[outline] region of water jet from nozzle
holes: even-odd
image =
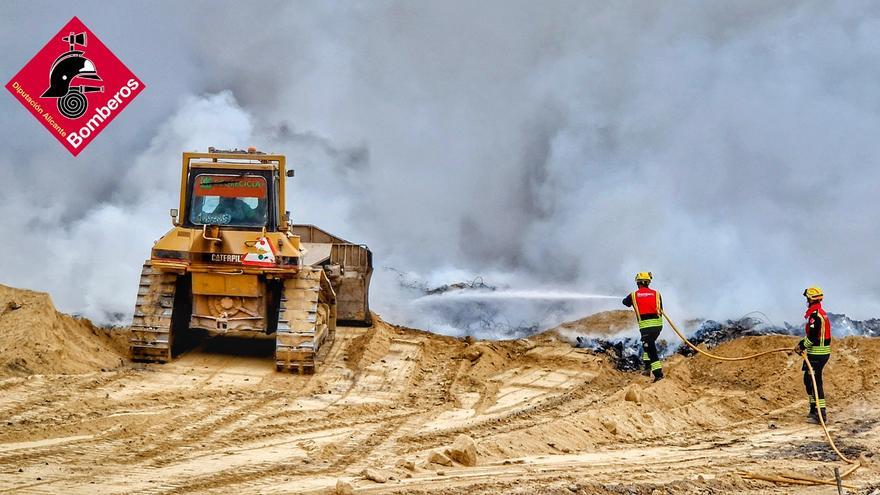
[[[535,290],[522,290],[503,289],[499,290],[476,291],[464,290],[422,296],[413,300],[414,303],[431,302],[442,300],[478,301],[487,300],[508,300],[551,301],[578,301],[614,299],[618,299],[618,296],[601,295],[581,292],[553,290],[549,291]]]

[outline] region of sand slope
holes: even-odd
[[[76,318],[57,312],[48,294],[12,288],[0,284],[0,376],[12,374],[22,375],[29,374],[77,373],[117,367],[124,362],[124,353],[103,330],[97,328],[87,320]]]
[[[833,460],[817,427],[803,423],[806,405],[796,356],[770,355],[746,366],[678,355],[665,363],[668,379],[653,385],[645,376],[617,371],[607,357],[572,347],[552,332],[514,341],[488,342],[450,338],[388,324],[377,318],[371,329],[341,327],[323,366],[315,376],[295,376],[274,372],[271,339],[216,338],[166,365],[127,365],[113,371],[0,379],[0,489],[32,493],[268,493],[334,493],[348,482],[356,493],[441,494],[793,493],[793,489],[741,478],[737,472],[791,470],[826,477]],[[880,362],[880,340],[852,337],[838,341],[828,372],[828,400],[838,444],[846,453],[873,455],[880,447]],[[793,337],[748,337],[717,347],[718,354],[734,355],[793,343]],[[443,456],[463,433],[476,441],[477,464],[474,468],[444,461]],[[859,471],[850,482],[864,488],[880,482],[880,471],[873,465]],[[619,317],[606,315],[586,320],[602,326]],[[827,489],[805,488],[798,493],[830,493]],[[386,480],[382,484],[361,475],[368,467],[372,478]]]

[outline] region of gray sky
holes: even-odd
[[[0,98],[4,127],[0,143],[0,230],[0,283],[49,291],[61,308],[101,319],[131,311],[139,268],[153,241],[169,228],[167,210],[175,205],[180,151],[251,145],[286,154],[298,170],[289,198],[295,218],[371,245],[377,266],[391,266],[436,283],[478,275],[513,286],[626,294],[636,271],[651,270],[672,311],[681,316],[735,317],[757,309],[789,322],[800,319],[805,285],[823,285],[829,309],[862,318],[878,314],[878,221],[873,200],[877,188],[880,120],[880,3],[865,1],[630,2],[233,2],[71,3],[7,2],[0,24],[0,71],[7,80],[74,14],[144,81],[148,88],[75,160],[9,95]],[[380,270],[374,293],[378,311],[399,321],[421,323],[418,309],[397,304],[394,276]],[[544,320],[571,316],[562,311],[530,317]]]

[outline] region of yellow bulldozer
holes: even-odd
[[[373,254],[365,245],[353,244],[311,225],[293,225],[285,208],[285,180],[294,174],[286,169],[285,156],[249,150],[221,150],[210,148],[207,153],[183,152],[179,207],[171,210],[173,228],[157,241],[143,267],[131,330],[130,348],[133,360],[149,362],[168,362],[195,328],[214,334],[262,333],[275,335],[275,360],[278,371],[314,372],[325,350],[332,344],[337,324],[370,326],[372,320],[368,303]]]

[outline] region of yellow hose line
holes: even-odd
[[[682,341],[693,350],[710,358],[722,361],[743,361],[778,352],[791,352],[793,348],[778,348],[750,355],[738,357],[726,357],[716,355],[699,348],[689,341],[664,311],[663,317]],[[836,480],[823,480],[801,476],[769,476],[747,473],[750,478],[781,482],[788,482],[792,484],[802,484],[806,483],[817,484],[836,484]],[[826,425],[822,414],[819,413],[819,420],[829,445],[841,460],[853,466],[841,475],[842,479],[849,475],[861,466],[860,462],[849,459],[839,451],[834,442]],[[818,389],[813,369],[805,353],[800,354],[807,368],[812,381],[814,394]]]
[[[781,475],[777,476],[769,475],[765,475],[745,472],[741,474],[744,478],[762,480],[771,482],[811,486],[818,485],[826,485],[837,486],[836,480],[823,480],[804,476],[788,475]],[[842,483],[841,486],[850,490],[857,490],[858,488],[852,485]]]
[[[820,413],[818,414],[819,420],[829,444],[840,459],[850,464],[859,464],[859,462],[848,459],[845,455],[840,452],[836,446],[825,423],[824,416]],[[812,382],[814,393],[815,394],[818,389],[813,369],[805,354],[801,355],[808,369]]]
[[[749,479],[754,479],[773,482],[776,483],[783,483],[800,485],[813,486],[817,484],[811,481],[792,478],[787,478],[779,476],[766,475],[744,472],[739,473],[743,477]]]
[[[818,484],[836,485],[836,479],[832,478],[828,479],[820,479],[796,473],[792,474],[780,474],[773,476],[779,478],[785,478]],[[855,471],[859,466],[858,464],[854,464],[840,475],[841,479],[844,479]],[[854,487],[844,484],[843,486],[849,489],[854,489]],[[752,476],[752,473],[744,473],[748,476]],[[764,477],[768,475],[760,475]]]

